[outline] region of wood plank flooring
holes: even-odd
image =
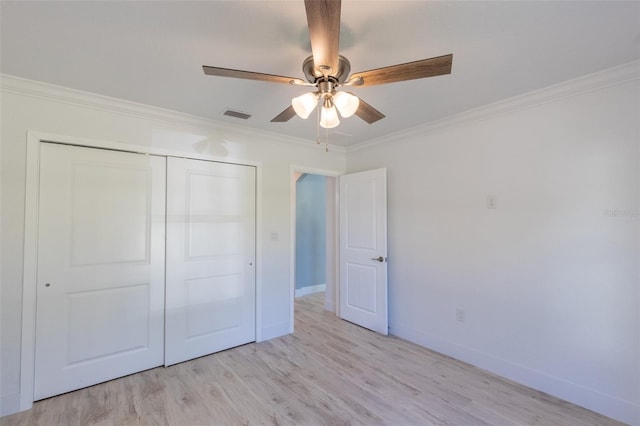
[[[323,309],[323,293],[297,299],[295,333],[265,342],[243,346],[166,368],[157,368],[38,402],[28,411],[0,419],[2,426],[26,425],[360,425],[616,425],[620,423],[569,403],[511,382],[471,366],[394,337],[384,337],[339,319]]]

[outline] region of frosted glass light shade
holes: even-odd
[[[298,116],[304,119],[308,118],[310,114],[315,108],[318,102],[318,98],[316,93],[310,92],[297,97],[292,99],[292,106],[294,110]]]
[[[328,106],[323,106],[321,111],[320,126],[324,128],[333,128],[339,125],[340,121],[335,107],[332,105]]]
[[[352,116],[357,110],[359,106],[359,98],[349,93],[340,91],[336,93],[333,97],[333,101],[340,114],[344,118],[348,118]]]

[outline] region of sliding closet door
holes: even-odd
[[[44,143],[41,148],[39,215],[38,265],[35,377],[35,400],[95,384],[163,364],[164,333],[165,159],[161,157]]]
[[[176,158],[168,158],[167,198],[166,339],[165,366],[250,342],[255,340],[255,167]]]

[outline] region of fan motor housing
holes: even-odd
[[[309,56],[304,60],[302,68],[306,79],[311,83],[315,84],[318,80],[323,78],[325,76],[320,69],[316,67],[313,60],[313,56]],[[350,69],[350,63],[348,59],[341,55],[339,55],[339,64],[337,72],[332,71],[326,76],[334,78],[337,82],[344,83],[349,75]]]

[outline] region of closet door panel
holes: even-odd
[[[41,147],[39,214],[38,271],[35,376],[35,399],[41,399],[157,366],[163,363],[164,335],[165,158],[97,149],[44,143]]]
[[[168,158],[167,221],[166,337],[165,366],[251,342],[255,340],[255,167],[186,159]]]

